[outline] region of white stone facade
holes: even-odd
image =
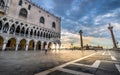
[[[27,50],[25,51],[32,50],[44,50],[45,46],[47,45],[49,49],[56,48],[60,46],[61,45],[60,41],[61,33],[61,19],[52,14],[40,7],[34,4],[30,1],[26,0],[0,0],[0,49],[4,51],[5,50],[17,50],[15,51],[22,50]]]

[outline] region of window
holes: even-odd
[[[22,2],[23,4],[22,0],[19,0],[19,5],[22,6]]]
[[[7,32],[9,28],[9,24],[7,23],[6,23],[3,28],[3,32],[6,33],[7,33]]]
[[[0,21],[0,31],[2,28],[2,21]]]
[[[27,18],[28,13],[26,9],[24,8],[22,8],[19,13],[19,16],[26,18]]]
[[[41,17],[40,19],[40,23],[43,23],[44,25],[45,21],[44,17]]]
[[[31,9],[31,5],[29,5],[28,8],[29,11]]]
[[[0,0],[0,6],[2,9],[5,5],[4,1],[2,0]]]
[[[52,28],[56,28],[56,25],[54,21],[52,24]]]
[[[21,35],[24,36],[25,30],[24,26],[21,31]]]
[[[20,31],[20,26],[17,26],[15,33],[16,31],[16,35],[19,35]]]
[[[13,34],[15,30],[15,25],[13,24],[10,29],[10,34]]]

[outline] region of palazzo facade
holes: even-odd
[[[61,44],[60,39],[61,35],[61,18],[54,15],[50,13],[44,9],[33,3],[29,0],[0,0],[0,50],[6,51],[7,50],[16,50],[14,51],[23,50],[27,51],[32,50],[44,50],[46,45],[49,49],[59,48]]]

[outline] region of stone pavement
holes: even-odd
[[[62,51],[54,50],[51,51],[49,51],[46,56],[44,51],[16,51],[18,52],[10,51],[0,51],[0,75],[33,75],[35,74],[49,69],[63,64],[69,62],[83,57],[91,54],[95,52],[96,51],[88,50],[90,51],[86,51],[82,52],[84,51],[74,50],[76,51],[68,50],[60,50]],[[56,72],[59,73],[59,72],[60,71]],[[62,75],[64,75],[63,73]]]
[[[115,51],[109,51],[107,50],[103,52],[102,51],[100,52],[94,53],[79,59],[72,61],[56,67],[45,71],[41,72],[37,74],[34,75],[120,75],[120,52],[118,51],[119,52]]]

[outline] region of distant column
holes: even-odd
[[[80,37],[80,39],[81,49],[83,49],[83,43],[82,34],[83,34],[82,30],[79,31]]]
[[[112,48],[117,48],[116,42],[113,31],[113,26],[111,26],[110,23],[108,28],[110,31],[111,35],[114,47]]]

